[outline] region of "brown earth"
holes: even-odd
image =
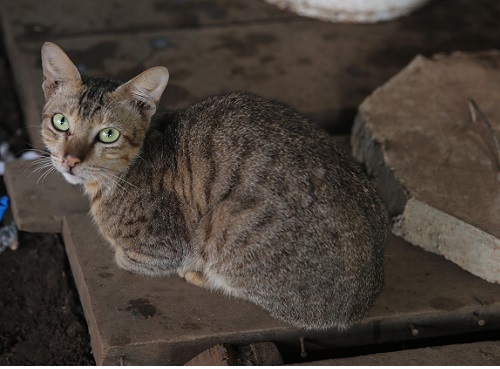
[[[76,289],[74,285],[62,242],[58,235],[20,233],[20,248],[14,252],[9,249],[0,255],[0,304],[1,314],[0,337],[0,365],[94,365],[94,360],[91,353],[89,335]]]

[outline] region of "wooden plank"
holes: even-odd
[[[164,278],[153,278],[137,275],[118,269],[113,260],[113,253],[98,233],[91,219],[85,213],[66,216],[63,229],[64,240],[91,334],[93,351],[98,364],[110,365],[122,362],[137,365],[153,365],[183,364],[201,352],[220,343],[241,345],[265,341],[295,345],[300,355],[300,336],[306,336],[306,351],[388,342],[399,341],[500,328],[500,285],[485,282],[464,271],[441,257],[414,247],[396,237],[392,237],[386,252],[386,283],[380,298],[365,319],[348,331],[306,332],[297,330],[273,319],[263,310],[242,300],[232,299],[193,286],[176,277]]]
[[[236,361],[233,356],[235,355],[231,352],[235,350],[229,345],[225,344],[219,344],[204,351],[186,363],[185,366],[227,366],[236,365]]]

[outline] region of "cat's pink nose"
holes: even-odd
[[[74,168],[77,164],[81,162],[81,160],[73,156],[68,154],[65,158],[65,162],[67,163],[70,168]]]

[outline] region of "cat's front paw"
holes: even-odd
[[[208,288],[208,284],[206,279],[202,273],[200,272],[193,272],[191,271],[187,272],[179,271],[178,273],[181,278],[184,278],[187,282],[199,287],[204,288]]]

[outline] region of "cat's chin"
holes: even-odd
[[[82,184],[83,184],[87,181],[83,178],[69,173],[62,173],[67,182],[68,182],[75,185]]]

